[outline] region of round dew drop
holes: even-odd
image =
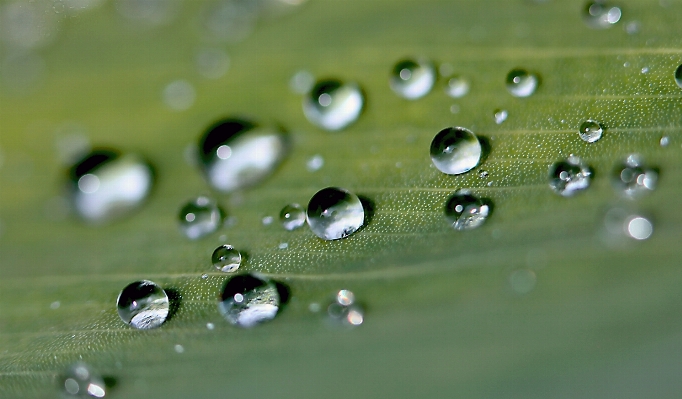
[[[164,323],[169,313],[170,305],[168,297],[165,291],[155,283],[147,280],[141,280],[130,284],[123,289],[120,293],[117,300],[117,308],[120,318],[126,323],[137,329],[150,329],[158,327]]]
[[[204,196],[200,196],[188,202],[181,208],[178,216],[180,229],[183,234],[188,238],[193,240],[201,238],[216,231],[220,226],[224,217],[224,213],[215,200]]]
[[[325,79],[317,82],[310,92],[303,99],[303,110],[304,114],[309,121],[320,128],[331,131],[337,131],[345,128],[357,120],[362,112],[364,105],[364,96],[359,86],[355,83],[345,83],[339,80],[331,79]]]
[[[506,78],[506,86],[509,93],[516,97],[528,97],[535,93],[540,83],[538,76],[523,69],[518,68],[510,71]]]
[[[591,120],[585,120],[581,125],[579,129],[579,135],[582,140],[588,143],[593,143],[597,141],[601,138],[603,133],[603,129],[598,121]]]
[[[460,76],[453,76],[446,80],[445,91],[448,96],[452,98],[460,98],[465,96],[469,92],[470,88],[470,84],[468,80]]]
[[[577,156],[571,155],[565,160],[557,162],[550,166],[549,173],[549,187],[556,193],[565,197],[569,197],[589,187],[592,174],[589,167]]]
[[[679,65],[675,71],[674,75],[674,79],[677,85],[681,88],[682,88],[682,64],[680,65]]]
[[[297,229],[301,227],[305,224],[306,220],[306,213],[302,206],[296,203],[287,205],[281,210],[280,215],[280,221],[285,230],[290,231]]]
[[[452,195],[445,204],[445,216],[448,222],[455,230],[462,231],[475,229],[484,223],[489,215],[490,211],[490,207],[480,199],[466,192],[459,192]]]
[[[280,307],[280,296],[276,285],[272,282],[263,278],[258,277],[252,274],[244,274],[235,276],[227,280],[224,285],[219,299],[218,306],[219,311],[228,322],[239,327],[249,328],[272,319],[277,315]]]
[[[61,376],[59,380],[62,385],[62,390],[67,396],[80,397],[88,397],[101,398],[105,396],[106,392],[106,386],[102,377],[91,368],[90,366],[83,362],[78,362],[69,366]]]
[[[217,270],[228,273],[231,272],[235,272],[240,267],[242,259],[241,253],[232,246],[226,244],[215,249],[211,257],[212,263]]]
[[[471,131],[465,128],[459,127],[452,127],[441,130],[434,138],[430,147],[430,153],[432,161],[438,170],[444,173],[453,175],[465,173],[477,166],[482,156],[482,146],[477,136]]]
[[[435,84],[436,78],[436,74],[434,66],[430,61],[422,59],[415,60],[411,59],[405,59],[395,64],[392,71],[389,83],[392,90],[397,94],[405,99],[414,100],[422,97],[429,93]]]
[[[325,240],[334,240],[344,238],[356,232],[364,223],[365,214],[363,205],[358,196],[342,188],[330,187],[318,191],[310,200],[307,208],[306,219],[311,230],[319,237]]]

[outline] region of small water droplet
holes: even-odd
[[[276,285],[270,281],[251,274],[245,274],[232,277],[225,282],[218,305],[219,311],[225,318],[229,322],[234,325],[247,328],[255,326],[260,323],[273,319],[278,314],[280,303],[280,297]]]
[[[641,69],[641,73],[644,74],[648,73],[649,72],[649,68],[648,67],[644,67]]]
[[[469,92],[470,88],[470,84],[468,80],[463,77],[459,76],[452,76],[446,81],[445,91],[447,95],[453,98],[460,98],[464,96]]]
[[[285,242],[278,244],[278,248],[282,250],[288,249],[289,245],[289,244]]]
[[[211,257],[212,263],[215,268],[223,272],[235,272],[240,267],[242,259],[242,254],[231,245],[222,245],[215,249]]]
[[[615,239],[624,237],[640,241],[648,239],[653,233],[653,225],[650,219],[642,215],[623,208],[616,207],[608,210],[604,219],[604,225],[609,236]]]
[[[465,128],[459,127],[452,127],[441,130],[434,138],[431,144],[430,153],[433,164],[442,172],[448,174],[462,174],[476,167],[481,158],[482,152],[482,147],[478,138],[473,132]]]
[[[215,326],[214,324],[209,322],[209,323],[206,324],[206,328],[209,330],[214,330]]]
[[[319,312],[321,309],[321,307],[319,303],[317,303],[313,302],[315,303],[310,303],[308,307],[309,311],[315,313]]]
[[[362,202],[356,195],[342,188],[330,187],[319,191],[313,196],[309,202],[306,216],[308,224],[313,232],[319,237],[326,240],[334,240],[344,238],[352,234],[356,231],[363,225],[365,214]]]
[[[280,213],[280,221],[285,229],[286,230],[291,231],[301,227],[305,224],[306,218],[305,211],[301,205],[294,203],[285,206]]]
[[[659,142],[660,146],[665,147],[669,145],[670,141],[670,140],[669,136],[662,136]]]
[[[502,124],[507,119],[508,115],[508,111],[501,109],[497,109],[499,110],[495,110],[493,115],[495,120],[496,124]]]
[[[456,104],[454,104],[450,106],[450,112],[454,114],[458,114],[460,111],[460,106]]]
[[[354,293],[345,289],[337,292],[334,299],[327,308],[327,313],[329,320],[335,324],[339,324],[346,327],[356,327],[361,325],[364,321],[364,311],[362,307],[356,303]]]
[[[170,83],[163,89],[162,96],[163,102],[171,109],[175,111],[182,111],[190,108],[194,104],[196,97],[196,91],[193,85],[185,80],[177,80]]]
[[[569,197],[589,187],[592,174],[589,167],[585,164],[581,158],[571,155],[565,160],[559,161],[550,166],[549,173],[549,186],[554,192],[565,197]]]
[[[625,161],[618,165],[614,169],[612,181],[615,188],[623,193],[627,197],[633,198],[642,194],[655,190],[657,185],[658,175],[657,171],[645,165],[641,157],[637,154],[630,154]]]
[[[284,159],[288,152],[288,141],[286,135],[275,129],[262,128],[249,121],[237,119],[224,119],[210,126],[202,136],[199,143],[199,154],[202,170],[208,182],[216,189],[223,192],[230,192],[255,185],[267,178]]]
[[[295,93],[300,94],[304,94],[309,92],[312,88],[315,82],[314,77],[310,72],[305,70],[302,70],[295,73],[291,78],[289,84],[291,90]]]
[[[185,204],[180,210],[179,215],[179,222],[182,233],[188,238],[193,240],[198,239],[214,232],[220,227],[224,213],[215,200],[205,196],[200,196]]]
[[[487,171],[483,170],[479,173],[479,178],[483,179],[488,178],[489,174]]]
[[[517,68],[510,71],[506,78],[506,86],[509,93],[516,97],[528,97],[535,93],[540,82],[538,77],[535,73],[531,73],[524,69]]]
[[[445,206],[445,216],[447,221],[455,230],[462,231],[475,229],[483,224],[489,215],[490,207],[480,199],[466,192],[459,191],[450,196]]]
[[[603,132],[603,128],[601,127],[600,123],[594,120],[589,119],[585,121],[580,125],[579,130],[579,135],[582,140],[586,142],[591,143],[598,141],[602,136]]]
[[[304,96],[303,101],[303,111],[307,119],[315,125],[323,129],[331,131],[338,131],[348,126],[359,118],[364,106],[364,96],[359,86],[355,82],[347,83],[334,79],[325,79],[317,82],[308,95]]]
[[[155,283],[147,280],[143,280],[134,282],[125,287],[120,293],[117,300],[117,307],[120,318],[126,323],[137,329],[150,329],[158,327],[164,323],[169,313],[170,305],[168,297],[165,291]]]
[[[436,79],[436,75],[434,67],[430,61],[423,59],[406,59],[396,63],[392,71],[390,79],[390,86],[393,91],[400,96],[406,99],[414,100],[423,97],[431,91]]]
[[[175,352],[180,354],[185,352],[183,351],[185,350],[183,346],[179,344],[176,344],[174,347]]]
[[[616,6],[613,6],[603,1],[591,1],[586,4],[583,13],[583,17],[586,24],[592,28],[601,29],[605,29],[610,27],[617,23],[622,18],[622,12],[620,8]]]
[[[675,81],[677,85],[681,88],[682,88],[682,64],[680,64],[675,71],[674,76]]]
[[[101,398],[105,396],[106,392],[106,386],[102,377],[96,372],[90,366],[83,362],[78,362],[69,366],[60,378],[61,387],[66,395],[80,397],[92,397]]]
[[[50,306],[51,309],[55,310],[59,308],[61,304],[60,301],[55,301],[51,303]]]
[[[515,293],[522,295],[527,294],[532,291],[535,287],[537,280],[535,272],[531,270],[527,269],[520,269],[512,272],[509,277],[509,282],[512,289]]]
[[[86,155],[69,170],[70,186],[70,197],[74,208],[83,219],[92,222],[101,222],[124,216],[140,206],[150,193],[153,183],[153,173],[149,164],[139,156],[135,154],[121,154],[115,151],[98,149]]]
[[[271,225],[274,221],[274,217],[270,216],[264,216],[261,221],[262,223],[262,225],[267,226]]]
[[[205,273],[201,275],[201,278],[205,280],[206,279],[208,278],[208,274]]]
[[[639,33],[641,28],[641,23],[638,21],[629,21],[625,26],[625,30],[627,34],[633,35]]]

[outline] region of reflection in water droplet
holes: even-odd
[[[142,280],[130,284],[123,289],[118,296],[117,303],[118,314],[123,321],[135,328],[140,329],[149,329],[158,327],[164,323],[169,313],[170,304],[166,292],[159,286],[153,282],[146,280]]]
[[[630,154],[624,162],[616,166],[613,173],[612,181],[616,189],[620,191],[626,196],[631,198],[655,190],[657,184],[658,176],[657,171],[644,165],[641,157],[637,154]]]
[[[263,279],[251,274],[245,274],[232,277],[226,281],[219,299],[218,308],[227,321],[234,325],[247,328],[255,326],[260,323],[273,319],[278,314],[280,303],[280,297],[276,286],[273,282]]]
[[[225,75],[230,65],[230,59],[226,52],[219,48],[206,48],[199,51],[196,56],[195,61],[196,67],[199,73],[206,78],[211,79],[218,79]]]
[[[430,92],[436,80],[436,75],[434,67],[430,61],[422,59],[417,60],[407,59],[397,62],[393,69],[390,78],[390,86],[395,93],[404,98],[412,100],[420,98],[424,96]]]
[[[92,222],[104,222],[125,215],[140,206],[150,193],[153,183],[153,173],[149,164],[136,154],[126,154],[122,155],[117,152],[109,150],[95,150],[84,157],[69,170],[70,188],[70,197],[74,208],[83,219]]]
[[[482,147],[477,136],[471,131],[465,128],[459,127],[454,127],[441,130],[434,138],[431,144],[430,151],[431,158],[437,169],[446,174],[462,174],[476,167],[481,158],[482,152]]]
[[[680,64],[675,71],[674,76],[675,81],[677,85],[681,88],[682,88],[682,64]]]
[[[620,21],[622,14],[620,7],[613,6],[603,1],[591,1],[586,4],[583,13],[583,18],[587,25],[593,28],[602,29],[608,28]]]
[[[242,259],[241,253],[232,246],[227,244],[218,247],[214,251],[211,258],[213,266],[217,269],[223,272],[235,272],[240,267]]]
[[[506,81],[506,86],[511,95],[517,97],[529,97],[536,91],[539,84],[539,80],[538,76],[523,69],[518,68],[510,71],[507,76]]]
[[[90,397],[101,398],[105,396],[106,392],[106,386],[102,377],[97,373],[88,365],[82,362],[78,362],[69,366],[60,378],[62,391],[68,396],[83,397]]]
[[[453,76],[448,79],[445,87],[445,91],[447,95],[453,98],[460,98],[464,96],[468,93],[470,89],[470,85],[468,80],[460,76]]]
[[[478,198],[466,192],[457,192],[452,195],[445,204],[445,215],[448,222],[455,230],[462,231],[475,229],[483,224],[486,220],[490,211],[490,207]]]
[[[537,281],[535,272],[531,270],[527,269],[520,269],[512,272],[509,277],[509,282],[511,287],[514,292],[521,295],[526,294],[532,291],[535,287]]]
[[[506,120],[508,116],[508,112],[507,111],[502,109],[502,110],[499,109],[494,111],[494,119],[496,123],[497,124],[501,124]]]
[[[557,162],[552,165],[549,170],[549,186],[554,192],[565,197],[569,197],[589,187],[592,174],[589,167],[577,156],[571,155],[566,160]]]
[[[364,321],[364,311],[362,307],[356,303],[354,293],[345,289],[337,292],[335,298],[327,308],[327,314],[330,321],[336,324],[339,324],[346,327],[356,327],[361,325]]]
[[[305,211],[301,205],[295,203],[284,206],[280,213],[280,221],[285,229],[286,230],[291,231],[301,227],[305,224],[306,219],[306,215]]]
[[[581,139],[586,142],[591,143],[595,142],[601,138],[603,133],[603,129],[599,122],[590,119],[585,121],[581,124],[578,132]]]
[[[179,215],[179,222],[182,233],[188,238],[194,240],[203,237],[216,231],[220,225],[224,217],[224,213],[215,201],[205,196],[200,196],[185,204],[180,210]]]
[[[619,207],[615,207],[610,209],[606,214],[604,220],[604,225],[609,236],[616,239],[622,237],[630,238],[639,241],[648,239],[653,233],[653,225],[650,219],[644,216]]]
[[[183,80],[177,80],[168,84],[163,90],[162,95],[163,102],[171,109],[177,111],[182,111],[188,109],[194,104],[196,97],[196,92],[193,85],[187,81]]]
[[[255,185],[259,183],[270,175],[288,154],[288,142],[284,133],[274,129],[261,128],[250,122],[237,119],[225,119],[209,127],[202,136],[199,143],[199,154],[202,170],[208,182],[216,189],[223,192],[229,192]]]
[[[307,119],[316,126],[331,131],[341,130],[357,120],[361,114],[364,104],[364,97],[362,92],[356,83],[345,83],[339,80],[333,79],[326,79],[317,82],[308,95],[304,96],[303,101],[303,111]]]
[[[308,205],[307,212],[307,222],[313,232],[319,237],[326,240],[334,240],[344,238],[352,234],[356,231],[363,225],[365,214],[363,205],[358,196],[342,188],[330,187],[318,191],[311,199]]]

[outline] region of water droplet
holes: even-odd
[[[305,210],[298,204],[294,203],[285,206],[280,213],[280,221],[286,230],[291,231],[301,227],[305,224],[306,218]]]
[[[251,274],[245,274],[232,277],[225,282],[218,305],[219,311],[225,318],[231,324],[246,328],[255,326],[260,323],[273,319],[278,314],[280,303],[280,297],[276,285],[270,281]]]
[[[310,172],[314,172],[319,170],[320,169],[324,166],[324,159],[321,155],[317,154],[307,160],[306,165],[307,170]]]
[[[465,128],[459,127],[452,127],[441,130],[434,138],[430,147],[430,154],[434,165],[442,172],[448,174],[462,174],[472,169],[477,166],[481,158],[482,152],[482,147],[477,136],[471,131]]]
[[[274,129],[261,128],[250,122],[236,119],[224,119],[208,128],[199,141],[199,154],[202,170],[208,182],[216,189],[223,192],[229,192],[255,185],[268,177],[283,160],[288,152],[288,140],[282,132]]]
[[[106,392],[106,386],[102,377],[97,373],[88,365],[82,362],[78,362],[69,366],[63,374],[60,379],[64,393],[69,396],[84,397],[92,397],[101,398],[105,396]]]
[[[180,229],[186,237],[193,240],[198,239],[214,232],[219,228],[224,215],[222,210],[215,201],[205,196],[200,196],[185,204],[180,210],[179,217]]]
[[[307,222],[313,232],[319,237],[326,240],[334,240],[344,238],[352,234],[356,231],[363,225],[365,213],[362,203],[358,196],[342,188],[330,187],[318,191],[311,199],[308,205],[307,212]]]
[[[675,71],[674,76],[675,81],[677,85],[681,88],[682,88],[682,64],[680,65],[679,65]]]
[[[448,79],[445,87],[445,91],[447,95],[453,98],[460,98],[464,96],[468,93],[470,89],[470,85],[468,80],[460,76],[453,76]]]
[[[303,101],[303,111],[307,119],[316,126],[331,131],[341,130],[357,120],[362,112],[364,104],[364,96],[359,86],[355,83],[345,83],[339,80],[333,79],[326,79],[317,82],[308,95],[304,96]]]
[[[565,160],[554,163],[549,170],[549,186],[554,192],[565,197],[569,197],[574,195],[580,191],[588,188],[590,184],[591,174],[590,168],[577,156],[571,155]]]
[[[452,195],[445,204],[445,215],[448,222],[455,230],[462,231],[475,229],[483,224],[486,220],[491,208],[480,199],[466,192],[457,192]]]
[[[187,81],[183,80],[177,80],[168,84],[163,90],[162,95],[163,102],[171,109],[177,111],[182,111],[190,108],[194,104],[196,97],[196,92],[193,85]]]
[[[632,154],[628,156],[624,162],[616,166],[613,173],[612,181],[616,189],[623,192],[625,196],[632,198],[645,193],[655,190],[657,184],[658,176],[657,171],[644,165],[642,158],[637,154]]]
[[[460,111],[460,106],[456,104],[452,104],[450,108],[450,112],[454,114],[458,114]]]
[[[55,40],[57,36],[59,19],[46,7],[52,2],[39,2],[13,1],[11,2],[4,2],[0,8],[0,39],[9,45],[7,47],[15,47],[25,49],[43,47]]]
[[[184,353],[184,347],[182,345],[178,344],[177,343],[174,347],[175,352],[178,353]]]
[[[274,217],[270,216],[264,216],[261,221],[264,226],[266,226],[271,225],[274,221]]]
[[[122,154],[109,150],[96,150],[88,154],[73,166],[69,171],[70,183],[70,197],[76,211],[83,219],[93,222],[102,222],[125,215],[140,206],[150,193],[153,183],[153,173],[149,164],[139,156],[135,154]]]
[[[120,293],[117,300],[118,313],[121,319],[126,323],[137,329],[149,329],[158,327],[164,323],[169,313],[170,305],[168,297],[165,291],[155,283],[147,280],[143,280],[134,282],[125,287]]]
[[[629,21],[625,26],[625,30],[627,34],[633,35],[639,33],[639,32],[641,28],[641,23],[638,21]]]
[[[670,141],[670,140],[669,136],[662,136],[659,142],[660,146],[665,147],[669,145]]]
[[[498,124],[502,124],[506,120],[508,116],[508,112],[505,110],[501,110],[499,109],[494,111],[494,119],[497,125]]]
[[[50,306],[51,309],[55,310],[59,308],[61,304],[60,301],[55,301],[51,303]]]
[[[430,61],[422,59],[417,60],[411,59],[406,59],[396,63],[392,71],[390,82],[390,86],[393,91],[400,96],[406,99],[414,100],[423,97],[431,91],[436,79],[436,75],[434,67]]]
[[[517,97],[528,97],[535,93],[540,82],[538,76],[523,69],[516,68],[510,71],[507,76],[506,81],[506,86],[511,95]]]
[[[206,279],[208,278],[208,274],[205,273],[201,275],[201,278],[205,280]]]
[[[585,121],[581,124],[578,132],[581,139],[586,142],[591,143],[595,142],[601,138],[603,133],[603,129],[599,122],[590,119]]]
[[[347,327],[356,327],[361,325],[364,321],[364,309],[356,303],[354,293],[345,289],[337,292],[335,298],[327,308],[327,313],[329,320],[336,324],[340,324]]]
[[[520,269],[512,272],[509,276],[509,282],[511,287],[514,292],[521,295],[526,294],[532,291],[535,287],[537,281],[536,274],[532,270],[524,269]]]
[[[196,67],[199,73],[204,77],[210,79],[218,79],[225,75],[230,65],[230,59],[226,52],[219,48],[206,48],[199,51],[196,56],[195,61]]]
[[[644,74],[648,73],[649,72],[649,68],[648,67],[644,67],[641,69],[641,73]]]
[[[302,70],[295,73],[291,78],[289,84],[291,90],[295,93],[301,94],[305,94],[309,92],[312,88],[314,84],[314,76],[308,71]]]
[[[617,23],[621,19],[622,13],[621,9],[619,7],[613,6],[603,1],[591,1],[586,4],[583,14],[583,17],[587,25],[593,28],[600,29],[605,29],[610,27]]]
[[[214,330],[215,326],[214,324],[209,322],[209,323],[206,324],[207,329],[210,330]]]
[[[285,242],[281,243],[278,246],[279,249],[284,250],[288,248],[289,246],[289,244]]]
[[[231,245],[222,245],[215,249],[211,257],[213,266],[217,269],[223,272],[235,272],[240,267],[242,259],[242,254]]]
[[[606,214],[604,220],[604,226],[612,238],[617,238],[624,237],[640,241],[648,239],[653,233],[653,225],[649,218],[623,208],[616,207],[610,209]]]
[[[487,171],[483,170],[479,173],[479,178],[483,179],[488,178],[489,174]]]

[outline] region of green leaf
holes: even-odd
[[[183,2],[173,20],[158,26],[127,20],[118,12],[126,3],[116,1],[58,21],[59,37],[49,45],[32,50],[45,64],[45,76],[28,89],[6,69],[0,94],[0,396],[10,398],[55,397],[61,371],[81,359],[115,381],[110,397],[465,397],[470,398],[679,397],[682,343],[680,167],[682,91],[672,77],[682,58],[679,28],[680,2],[622,0],[623,19],[607,30],[590,29],[582,20],[583,2],[539,1],[318,1],[307,2],[286,15],[259,20],[253,34],[241,43],[218,43],[201,28],[209,1]],[[230,196],[213,193],[237,223],[199,241],[185,241],[177,229],[176,214],[184,200],[211,190],[182,154],[210,124],[223,117],[245,115],[265,124],[281,124],[293,135],[293,151],[274,175],[258,187]],[[129,218],[104,226],[89,226],[60,213],[65,174],[54,143],[80,125],[93,144],[141,152],[157,167],[158,183],[148,203]],[[222,236],[249,256],[240,270],[260,272],[288,286],[291,298],[274,321],[247,331],[230,326],[218,313],[215,301],[226,274],[214,272],[209,258]],[[363,229],[342,241],[322,241],[306,228],[291,232],[260,222],[292,201],[305,204],[318,189],[339,185],[371,200],[374,214]],[[290,78],[299,70],[358,82],[367,94],[368,106],[358,122],[338,134],[320,131],[303,118],[300,96],[289,89]],[[393,63],[407,56],[427,56],[471,80],[471,93],[460,99],[447,98],[440,83],[426,98],[408,102],[390,91],[387,79]],[[156,331],[135,331],[119,320],[114,303],[121,288],[138,279],[150,279],[181,296],[177,313]],[[427,151],[434,134],[448,126],[465,126],[488,140],[492,149],[480,166],[464,175],[446,176],[433,168]],[[609,182],[613,167],[634,151],[660,171],[659,188],[637,200],[622,199]],[[442,213],[446,199],[457,189],[467,189],[495,205],[483,227],[459,233],[448,226]],[[570,199],[555,195],[546,184],[549,165],[571,154],[582,156],[595,172],[590,188]],[[352,330],[332,330],[310,304],[326,305],[336,290],[350,288],[366,308],[364,325]],[[609,240],[603,222],[606,210],[620,205],[649,217],[655,228],[649,240]],[[219,80],[204,79],[195,69],[194,54],[203,47],[226,48],[231,69]],[[175,79],[185,79],[196,88],[196,103],[186,111],[170,111],[161,100],[162,88]],[[542,83],[533,97],[513,98],[504,86],[506,73],[517,66],[539,73]],[[606,130],[602,139],[589,145],[578,138],[577,129],[588,118],[600,121]],[[517,294],[512,283],[522,277],[538,279],[534,290]],[[319,153],[325,164],[317,173],[306,170],[306,160]],[[492,117],[495,109],[506,109],[510,117],[499,126]],[[1,53],[6,61],[17,54],[9,38]],[[630,34],[624,28],[637,21],[640,31]]]

